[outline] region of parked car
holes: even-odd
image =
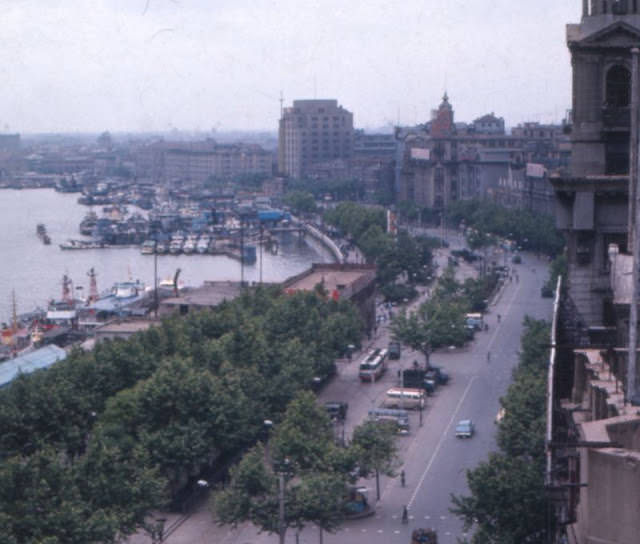
[[[474,433],[474,425],[471,419],[463,419],[465,420],[460,420],[457,424],[455,429],[455,433],[456,437],[461,438],[471,438]]]
[[[325,403],[325,408],[330,418],[342,421],[346,419],[346,416],[348,408],[348,403],[341,401],[330,401]]]

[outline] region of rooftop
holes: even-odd
[[[50,345],[17,357],[6,362],[0,363],[0,388],[7,385],[21,373],[28,374],[37,370],[47,368],[56,362],[65,358],[67,354],[65,350],[54,345]]]

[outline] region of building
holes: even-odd
[[[353,264],[334,264],[314,263],[311,269],[288,279],[282,284],[283,292],[288,293],[298,291],[313,291],[320,285],[328,295],[336,300],[343,299],[352,301],[358,309],[367,330],[371,331],[375,324],[375,265]]]
[[[433,111],[431,121],[420,126],[396,131],[398,146],[395,180],[396,200],[411,201],[421,206],[441,211],[457,200],[481,199],[495,201],[509,207],[525,208],[549,214],[553,208],[553,193],[547,176],[539,177],[526,176],[527,163],[539,164],[549,172],[567,167],[569,154],[568,138],[562,125],[541,125],[537,123],[527,123],[514,128],[511,134],[505,134],[504,120],[492,113],[481,117],[468,124],[455,122],[453,108],[446,93],[438,109]]]
[[[226,300],[230,301],[237,297],[241,292],[241,286],[239,282],[206,282],[201,287],[189,289],[183,289],[179,296],[166,298],[161,301],[159,307],[159,315],[164,316],[175,314],[185,315],[190,312],[213,308]]]
[[[204,141],[192,142],[156,142],[137,150],[136,173],[139,178],[150,179],[155,182],[181,182],[201,184],[212,178],[216,178],[229,180],[237,176],[257,174],[271,176],[273,168],[273,154],[256,144],[219,144],[209,139]]]
[[[567,39],[573,69],[572,150],[568,172],[550,176],[556,201],[556,224],[565,234],[568,271],[565,288],[558,290],[554,314],[547,416],[547,467],[546,482],[560,528],[555,542],[575,544],[631,544],[637,542],[640,528],[640,418],[638,409],[637,383],[628,383],[629,323],[631,304],[633,258],[629,250],[629,239],[639,213],[634,207],[638,156],[638,114],[632,115],[632,97],[640,95],[640,89],[634,89],[631,74],[639,67],[640,3],[632,0],[583,0],[581,22],[567,26]]]
[[[323,99],[313,99],[309,100],[295,100],[292,107],[284,108],[279,124],[278,169],[280,174],[290,177],[303,178],[314,164],[339,159],[350,159],[352,155],[354,135],[353,124],[353,114],[338,104],[337,100]]]
[[[0,363],[0,389],[10,383],[20,374],[29,374],[37,370],[48,368],[58,361],[66,358],[66,350],[54,345],[49,345],[7,361]]]

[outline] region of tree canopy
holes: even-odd
[[[467,529],[475,528],[471,543],[476,544],[504,543],[511,544],[545,542],[548,530],[553,526],[549,517],[548,499],[544,485],[544,470],[545,466],[544,447],[546,376],[548,360],[549,327],[547,322],[526,318],[520,362],[514,373],[514,380],[501,402],[506,414],[499,424],[497,440],[499,450],[490,454],[489,459],[467,473],[469,495],[452,497],[452,511],[460,517]]]
[[[314,385],[314,378],[327,376],[346,345],[359,343],[363,324],[355,308],[349,302],[328,300],[315,293],[282,294],[278,289],[260,287],[216,308],[166,320],[128,340],[104,341],[89,352],[76,351],[47,370],[19,376],[0,393],[0,542],[113,542],[145,525],[147,513],[182,495],[202,473],[215,468],[254,444],[261,437],[264,413],[278,423],[290,401]]]

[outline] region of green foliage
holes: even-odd
[[[399,463],[397,447],[395,443],[396,426],[388,422],[381,422],[367,421],[354,429],[352,440],[352,446],[358,449],[358,458],[360,475],[367,476],[375,472],[393,476]]]
[[[546,381],[548,357],[549,325],[545,322],[526,318],[520,362],[514,373],[514,380],[501,404],[505,410],[505,416],[499,424],[497,443],[500,451],[489,454],[489,459],[467,473],[469,496],[452,496],[452,511],[462,519],[466,529],[476,528],[471,542],[475,544],[504,543],[536,543],[546,541],[548,526],[548,501],[544,485],[544,471],[545,463],[544,448]]]
[[[396,316],[393,320],[391,326],[393,337],[412,349],[423,353],[428,365],[430,354],[433,350],[450,345],[463,346],[467,339],[465,315],[469,310],[469,303],[464,289],[455,279],[453,271],[450,267],[439,279],[431,297],[420,305],[416,311],[408,313],[404,312]]]
[[[432,250],[439,245],[434,239],[427,237],[413,237],[401,230],[395,238],[386,232],[386,219],[384,210],[376,208],[369,208],[349,202],[344,202],[325,213],[325,221],[333,225],[351,239],[370,262],[377,264],[377,280],[389,300],[399,300],[399,298],[413,298],[417,292],[411,287],[417,283],[424,284],[433,273]],[[409,288],[395,286],[409,284]]]
[[[349,302],[326,300],[313,293],[282,295],[278,289],[259,288],[211,310],[169,319],[127,341],[104,341],[88,354],[77,350],[48,370],[21,376],[0,391],[0,526],[1,542],[111,542],[140,528],[148,512],[175,496],[202,470],[253,445],[262,430],[263,413],[279,422],[287,404],[301,391],[310,388],[316,376],[325,377],[333,368],[333,361],[342,354],[345,345],[358,343],[363,326],[357,312]],[[341,471],[352,462],[340,452],[330,451],[328,456]],[[49,497],[47,488],[59,495],[59,501]],[[21,519],[20,508],[34,513]],[[9,511],[11,523],[4,523]]]
[[[290,402],[284,417],[275,430],[269,444],[270,456],[260,446],[249,451],[232,472],[231,485],[214,496],[213,506],[221,522],[237,524],[249,520],[267,532],[279,532],[278,477],[286,485],[285,500],[285,527],[303,528],[307,523],[313,523],[328,531],[334,530],[340,521],[350,473],[356,466],[355,449],[346,450],[336,446],[330,421],[326,412],[316,402],[315,396],[310,393],[301,393]]]
[[[561,275],[566,280],[568,276],[568,263],[566,255],[562,254],[563,255],[558,255],[551,261],[549,272],[549,277],[542,289],[543,294],[551,297],[555,291],[558,279]]]
[[[315,199],[312,193],[304,191],[291,191],[286,193],[283,200],[285,204],[291,208],[294,212],[303,214],[315,212],[317,208]]]
[[[514,240],[522,249],[540,252],[549,255],[558,255],[564,246],[564,242],[561,236],[555,228],[553,218],[534,213],[528,210],[513,210],[505,208],[495,203],[468,200],[454,202],[447,210],[447,215],[453,224],[457,225],[464,221],[465,226],[470,227],[485,235],[493,235]]]

